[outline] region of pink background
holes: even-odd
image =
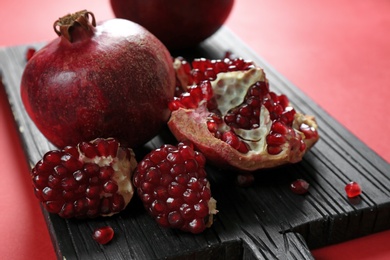
[[[390,143],[389,103],[390,91],[390,2],[386,0],[357,0],[353,1],[341,0],[316,1],[302,0],[288,1],[237,0],[226,25],[261,56],[293,83],[301,89],[318,104],[387,161],[390,162],[390,151],[387,147]],[[30,184],[28,169],[4,90],[0,88],[0,172],[2,179],[0,183],[0,222],[1,226],[0,247],[0,259],[55,259],[55,253],[38,203],[33,194]],[[62,1],[40,0],[33,1],[21,0],[2,0],[0,11],[0,46],[4,47],[35,42],[48,41],[56,37],[51,25],[55,20],[67,13],[87,9],[94,12],[98,20],[114,18],[108,0],[74,0]],[[390,230],[325,248],[314,250],[313,255],[318,259],[390,259],[390,249],[388,245]]]

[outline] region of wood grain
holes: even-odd
[[[297,110],[314,115],[319,125],[321,139],[300,163],[269,170],[257,172],[254,185],[246,189],[235,185],[235,173],[219,170],[211,166],[207,167],[213,195],[218,202],[217,206],[219,210],[213,226],[200,235],[193,235],[174,230],[161,228],[147,215],[138,199],[134,199],[125,211],[113,217],[88,220],[66,220],[43,210],[56,252],[59,259],[223,259],[313,259],[309,250],[377,232],[390,228],[390,185],[389,164],[372,151],[313,102],[303,93],[275,70],[227,29],[223,28],[214,36],[202,44],[198,49],[171,55],[180,55],[190,58],[197,57],[220,58],[228,51],[247,59],[252,59],[265,70],[272,90],[287,95]],[[19,95],[19,85],[25,62],[24,56],[27,46],[14,46],[0,49],[0,67],[2,78],[26,154],[26,158],[32,166],[49,150],[54,148],[40,133],[32,123],[26,114]],[[117,234],[109,245],[99,245],[91,239],[92,229],[104,225],[111,225]],[[162,144],[176,142],[166,129],[151,141],[141,150],[137,152],[139,157],[149,150]],[[289,189],[289,183],[298,178],[303,178],[311,184],[309,193],[303,196],[292,193]],[[352,180],[356,181],[362,186],[363,192],[359,198],[349,199],[345,196],[344,185]],[[37,49],[43,44],[34,44]]]

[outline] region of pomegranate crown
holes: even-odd
[[[96,20],[94,14],[91,12],[86,10],[82,10],[72,14],[68,14],[60,18],[54,22],[53,26],[54,30],[58,36],[63,36],[69,40],[71,43],[73,40],[71,34],[71,29],[76,26],[80,26],[84,29],[88,31],[92,30],[91,29],[91,25],[96,28]],[[90,21],[91,18],[91,23]]]

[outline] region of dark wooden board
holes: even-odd
[[[58,259],[239,259],[313,259],[309,250],[377,232],[390,228],[390,168],[388,164],[354,136],[250,49],[225,27],[214,36],[205,42],[197,49],[187,53],[177,53],[184,56],[218,58],[223,57],[226,51],[230,51],[244,58],[253,60],[265,70],[272,89],[276,92],[285,93],[299,111],[316,116],[320,129],[321,139],[300,163],[257,173],[254,185],[248,188],[237,187],[234,182],[235,177],[233,172],[221,171],[210,166],[207,167],[213,194],[218,202],[217,206],[219,210],[213,226],[200,235],[193,235],[175,230],[160,228],[144,211],[138,199],[134,199],[125,211],[113,217],[88,220],[66,220],[43,211]],[[20,79],[25,63],[25,53],[27,46],[14,46],[0,49],[0,69],[3,81],[25,150],[27,159],[32,166],[49,150],[54,148],[38,131],[25,113],[19,94]],[[103,246],[96,243],[91,239],[92,229],[102,225],[111,225],[117,234],[111,243]],[[303,196],[292,193],[289,189],[289,183],[298,178],[306,179],[311,185],[309,193]],[[346,197],[343,186],[351,180],[357,181],[362,187],[363,193],[359,198],[351,200]],[[167,130],[155,138],[145,146],[146,150],[174,140]]]

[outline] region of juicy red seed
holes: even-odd
[[[62,181],[62,188],[66,191],[70,191],[75,190],[78,186],[78,184],[76,180],[72,177],[68,178],[64,178]]]
[[[183,105],[180,99],[176,97],[175,96],[174,100],[173,100],[168,103],[168,107],[170,111],[174,111],[179,109],[180,108],[185,108],[185,107],[184,103]]]
[[[360,185],[356,182],[353,181],[349,183],[345,186],[345,189],[346,193],[349,198],[353,198],[358,196],[361,195],[362,191]]]
[[[282,123],[278,121],[277,121],[273,122],[273,123],[271,127],[271,131],[277,133],[281,134],[282,135],[286,135],[288,131],[286,125],[285,125]]]
[[[83,163],[78,160],[78,159],[74,157],[69,154],[66,154],[61,157],[62,165],[63,165],[69,170],[67,171],[73,172],[78,170],[82,168],[83,167]]]
[[[185,170],[188,172],[195,172],[198,168],[198,164],[196,160],[194,159],[189,159],[185,161]]]
[[[168,208],[168,209],[172,210],[176,210],[180,208],[180,207],[184,202],[183,198],[179,197],[181,198],[174,198],[170,197],[166,200],[166,204]]]
[[[198,69],[193,69],[191,72],[191,76],[193,83],[198,84],[202,81],[205,80],[204,73]]]
[[[150,154],[149,159],[151,161],[155,164],[157,164],[166,158],[167,154],[167,152],[163,149],[159,148],[154,151],[154,152]]]
[[[176,176],[181,174],[181,173],[185,172],[186,169],[185,164],[174,164],[171,169],[170,172],[172,176]]]
[[[47,201],[44,205],[48,212],[52,213],[57,214],[61,211],[63,204],[62,202],[54,201]]]
[[[150,182],[148,183],[158,184],[160,182],[161,174],[160,170],[157,168],[153,167],[149,169],[149,170],[145,175],[145,181]]]
[[[187,185],[189,179],[189,175],[184,171],[183,173],[178,175],[174,178],[177,183],[181,185],[185,185],[183,186]]]
[[[106,244],[112,240],[114,236],[114,230],[109,226],[104,226],[106,227],[102,227],[95,229],[92,236],[94,240],[100,244]]]
[[[62,165],[58,165],[56,166],[55,166],[53,170],[54,170],[54,175],[60,178],[61,178],[65,177],[68,173],[67,169]]]
[[[73,146],[66,146],[63,150],[64,152],[69,154],[75,158],[78,158],[79,157],[79,153],[77,148]]]
[[[209,213],[209,209],[207,204],[202,201],[202,202],[199,203],[194,205],[195,213],[198,216],[196,217],[202,218],[206,217]]]
[[[64,218],[70,218],[74,216],[74,208],[73,203],[65,203],[59,213],[60,216]]]
[[[125,205],[125,202],[123,196],[117,193],[111,197],[111,209],[109,209],[113,212],[119,212],[124,209]]]
[[[48,178],[40,175],[37,175],[33,177],[33,181],[35,185],[36,188],[41,189],[45,188],[48,182]],[[49,177],[50,179],[50,176]]]
[[[308,182],[302,179],[297,179],[290,184],[290,188],[294,193],[299,194],[304,194],[308,192],[309,186],[310,186]]]
[[[103,187],[104,192],[113,194],[117,192],[118,190],[118,185],[112,181],[109,181],[105,183]]]
[[[86,183],[88,182],[88,178],[87,174],[83,171],[82,170],[78,170],[73,173],[73,175],[74,179],[79,183]]]
[[[197,218],[190,222],[188,226],[190,232],[197,234],[201,232],[205,229],[205,224],[203,219],[201,219]]]
[[[198,200],[199,202],[199,193],[194,191],[190,189],[187,189],[183,194],[184,201],[189,204],[195,204]]]
[[[240,142],[239,138],[232,132],[228,131],[226,132],[224,132],[222,136],[222,141],[226,142],[228,144],[234,148],[234,149],[238,149],[240,146]]]
[[[302,140],[301,139],[300,144],[299,151],[303,152],[307,147],[304,141]]]
[[[285,108],[289,105],[289,101],[286,95],[282,94],[278,96],[277,99],[278,103],[283,107]]]
[[[267,135],[266,140],[267,144],[271,146],[278,146],[283,145],[286,141],[285,136],[281,135],[283,134],[275,133],[269,133],[271,134]]]
[[[182,225],[184,221],[181,215],[178,211],[173,211],[168,214],[168,221],[170,225],[171,226],[175,228],[182,226]]]
[[[276,155],[280,153],[282,150],[283,149],[279,146],[272,146],[268,145],[267,148],[267,152],[272,155]]]
[[[172,182],[168,187],[168,194],[174,197],[181,197],[185,190],[186,190],[185,186],[182,185],[176,182]]]
[[[110,213],[111,208],[109,207],[111,206],[110,199],[106,197],[103,197],[100,202],[100,211],[102,214],[106,214]]]
[[[161,161],[158,165],[159,168],[161,173],[163,174],[167,174],[170,173],[171,169],[171,163],[170,163],[166,160],[162,160],[164,161]]]
[[[57,189],[61,187],[61,179],[56,177],[52,175],[50,175],[47,180],[47,186],[53,189]],[[35,182],[36,183],[36,187],[37,187],[40,185]],[[45,187],[46,186],[41,187],[41,189]]]
[[[299,130],[304,133],[306,139],[309,139],[318,137],[318,133],[316,129],[315,128],[303,123],[303,124],[300,125]]]
[[[87,199],[83,198],[85,199],[80,199],[74,202],[74,208],[76,215],[80,216],[85,215],[88,210],[88,203]]]
[[[85,156],[89,158],[93,158],[97,156],[98,155],[98,151],[95,147],[95,146],[87,142],[82,142],[79,144],[79,148],[82,153],[84,153]]]
[[[166,207],[165,203],[164,203],[160,201],[156,200],[152,202],[151,209],[154,214],[157,214],[162,213],[166,211]]]
[[[195,212],[193,207],[188,205],[189,204],[182,204],[180,208],[180,213],[185,220],[189,220],[194,219],[195,216]]]
[[[158,199],[163,201],[167,199],[169,194],[168,193],[167,189],[162,186],[160,186],[155,189],[154,194]]]
[[[282,112],[281,116],[281,120],[283,120],[287,125],[291,126],[294,120],[296,112],[292,107],[288,107]]]
[[[61,159],[64,154],[62,151],[55,150],[53,151],[48,152],[43,156],[43,160],[45,164],[52,166],[58,165],[61,161]]]
[[[206,186],[204,186],[200,194],[200,195],[202,199],[203,200],[205,201],[209,201],[211,197],[211,190]]]
[[[161,226],[164,227],[169,227],[169,222],[167,217],[166,214],[160,214],[162,215],[158,215],[156,218],[157,223]]]
[[[213,97],[213,93],[212,86],[210,82],[211,81],[202,81],[199,86],[200,87],[202,91],[203,97],[204,100],[208,101]]]
[[[100,196],[101,190],[99,186],[89,186],[86,191],[86,195],[87,197],[92,199],[95,198],[99,198]]]
[[[176,151],[169,153],[166,158],[170,163],[175,164],[179,164],[184,163],[184,160],[179,152],[180,151]]]
[[[182,160],[186,160],[194,158],[195,154],[195,152],[191,147],[184,145],[179,148],[179,152],[181,156],[184,159]]]
[[[103,180],[108,180],[112,178],[112,177],[115,173],[114,169],[110,166],[104,166],[100,168],[95,164],[92,165],[97,166],[97,171],[95,171],[95,169],[89,172],[89,175],[92,176],[96,176],[95,172],[96,174],[98,171],[99,177],[99,179],[105,181]]]
[[[214,133],[218,131],[218,124],[213,120],[208,120],[207,123],[208,130],[212,133]]]

